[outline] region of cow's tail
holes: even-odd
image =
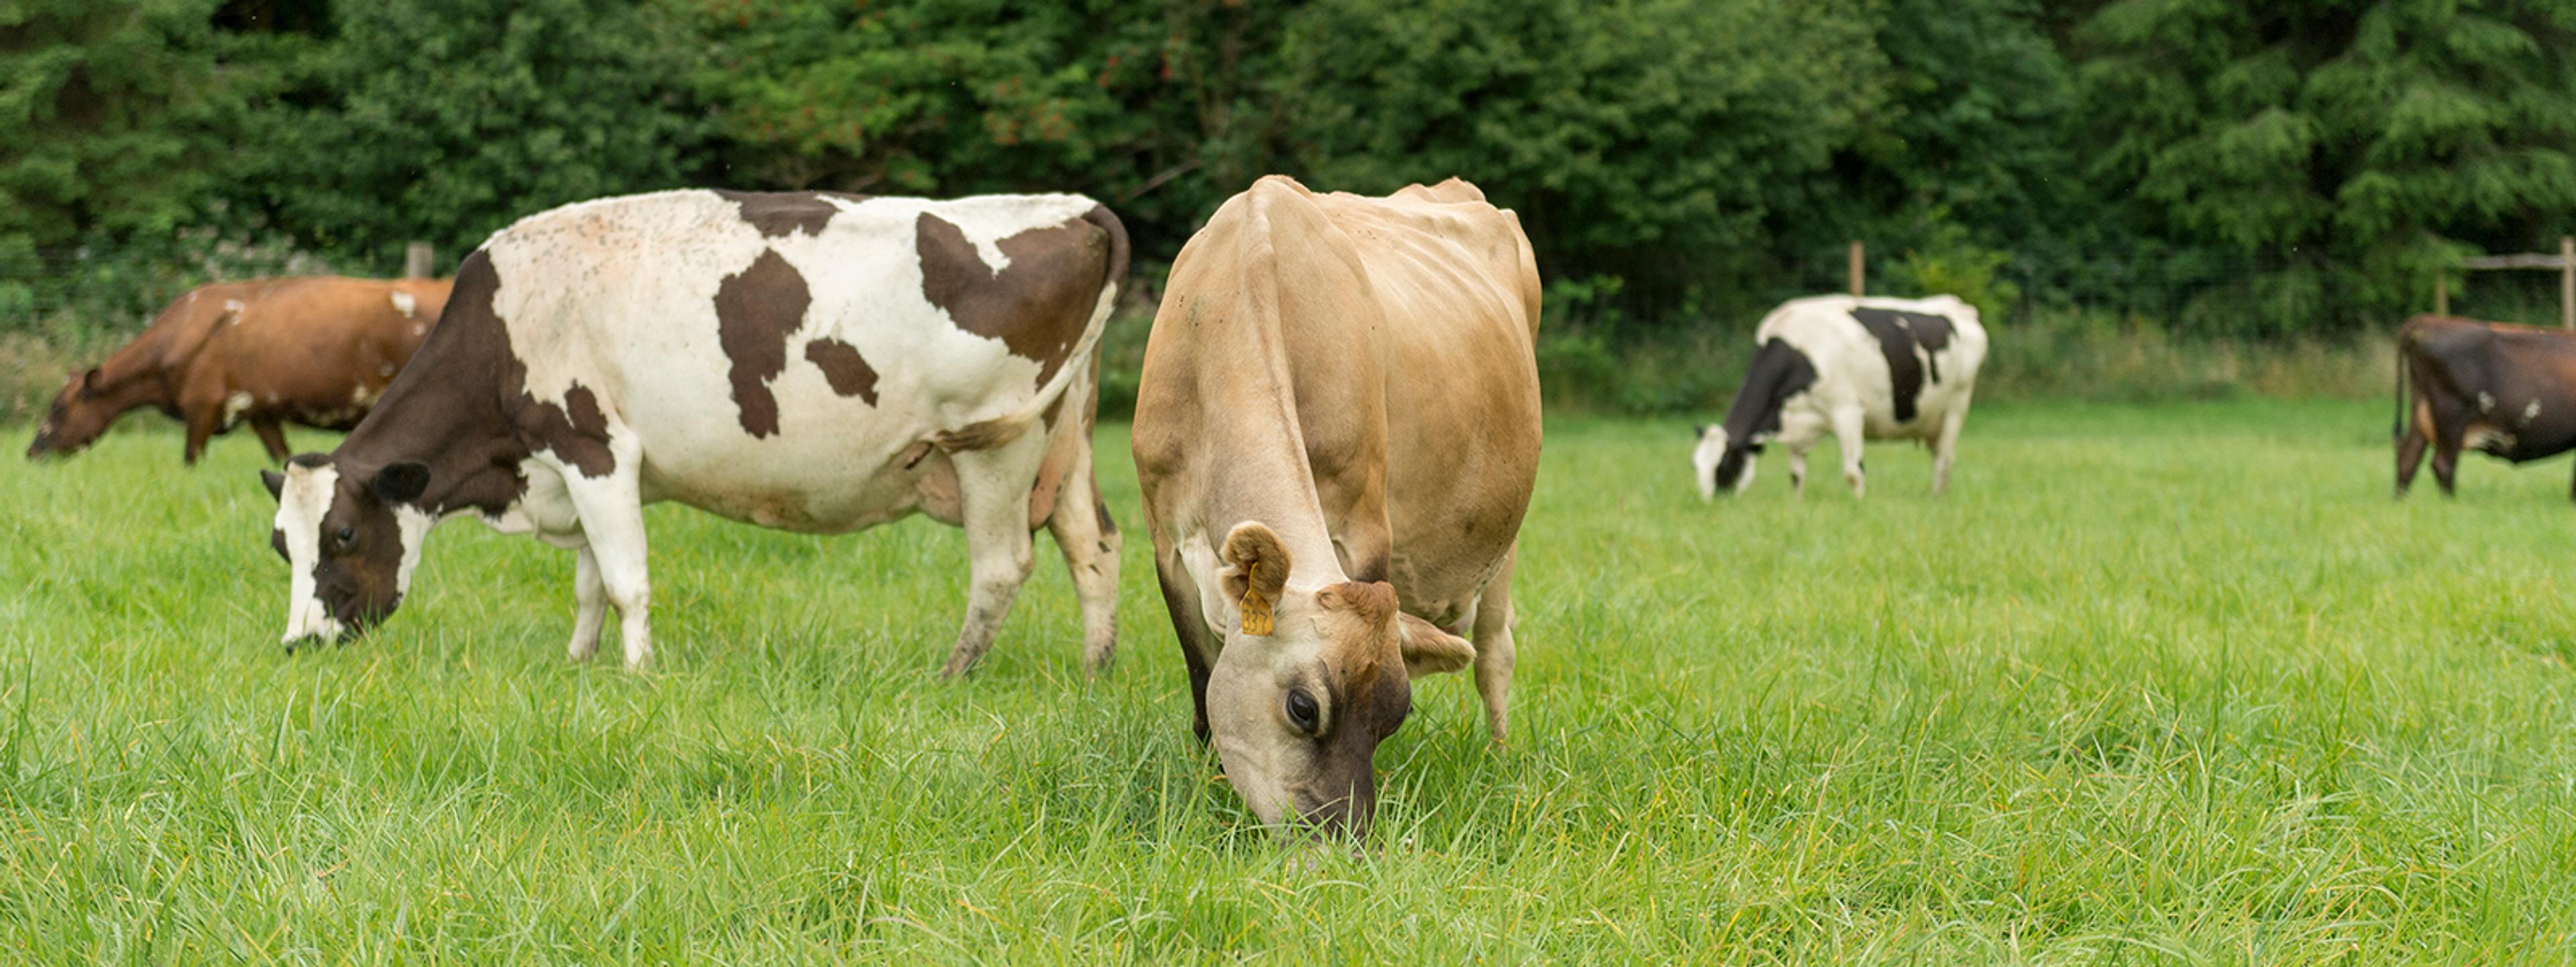
[[[1008,414],[937,435],[933,440],[940,449],[952,451],[992,449],[1009,443],[1023,433],[1072,386],[1077,377],[1093,369],[1090,364],[1114,308],[1128,268],[1131,247],[1122,222],[1104,205],[1095,204],[1080,219],[1102,230],[1108,238],[1104,274],[1093,311],[1079,340],[1055,374],[1018,409]]]
[[[2392,441],[2402,443],[2408,420],[2408,394],[2409,388],[2406,344],[2410,334],[2402,326],[2395,342],[2394,357],[2394,376],[2395,418],[2392,424]]]

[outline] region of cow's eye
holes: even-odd
[[[356,538],[354,527],[350,526],[344,526],[334,535],[339,547],[346,548],[353,546]]]
[[[1305,689],[1290,689],[1285,698],[1285,710],[1292,725],[1304,734],[1313,735],[1317,732],[1319,711],[1317,701]]]

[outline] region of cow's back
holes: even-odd
[[[1336,193],[1316,197],[1360,255],[1378,308],[1385,349],[1387,511],[1397,553],[1390,572],[1401,599],[1435,617],[1464,608],[1511,546],[1531,496],[1541,442],[1541,399],[1534,354],[1540,286],[1532,252],[1514,214],[1494,208],[1473,187],[1455,179],[1433,188],[1414,186],[1383,200]],[[1330,422],[1337,415],[1301,406],[1301,420]],[[1335,365],[1329,356],[1317,356],[1318,367]]]
[[[1766,315],[1756,330],[1756,345],[1779,338],[1806,355],[1819,372],[1814,390],[1800,402],[1820,415],[1843,405],[1864,408],[1871,436],[1933,436],[1951,411],[1968,405],[1989,344],[1976,309],[1953,296],[1907,299],[1832,295],[1793,299]],[[1870,309],[1938,316],[1950,323],[1939,347],[1924,345],[1910,406],[1897,405],[1897,379],[1882,340],[1857,318],[1854,311]]]
[[[104,381],[117,384],[129,379],[170,377],[174,385],[181,382],[209,341],[236,310],[283,280],[260,279],[202,284],[170,302],[156,316],[151,324],[101,365]]]
[[[983,423],[1036,415],[1047,395],[1062,392],[1095,336],[1110,243],[1086,216],[1099,205],[1078,195],[996,196],[951,201],[686,190],[585,202],[533,216],[497,233],[480,251],[495,279],[491,292],[458,290],[457,305],[480,305],[444,324],[487,318],[514,369],[503,392],[528,408],[574,414],[595,406],[601,423],[632,435],[642,455],[647,499],[674,499],[763,526],[828,531],[867,526],[929,469],[915,445]]]
[[[1296,434],[1328,525],[1337,536],[1381,514],[1392,540],[1393,560],[1348,562],[1358,576],[1391,579],[1407,609],[1431,616],[1453,611],[1472,599],[1512,545],[1534,481],[1540,436],[1539,395],[1533,349],[1539,290],[1534,260],[1512,214],[1489,206],[1466,182],[1411,188],[1385,199],[1314,193],[1275,175],[1226,203],[1177,260],[1167,299],[1180,299],[1181,327],[1158,323],[1139,397],[1139,427],[1138,445],[1140,471],[1162,482],[1191,475],[1181,463],[1238,456],[1209,454],[1211,429],[1196,422],[1206,394],[1230,392],[1223,367],[1260,364],[1229,342],[1279,339],[1276,363],[1290,382]],[[1276,333],[1187,324],[1191,319],[1267,303],[1276,306]],[[1260,400],[1244,400],[1242,418],[1263,420]],[[1189,365],[1171,365],[1152,356],[1189,357]]]
[[[2467,448],[2484,450],[2518,462],[2544,458],[2576,448],[2576,335],[2563,330],[2427,314],[2414,317],[2399,329],[2400,350],[2410,357],[2417,393],[2427,395],[2432,417],[2451,426],[2444,434],[2465,440]]]

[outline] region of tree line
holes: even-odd
[[[304,252],[351,273],[392,274],[407,240],[433,240],[446,265],[513,218],[580,198],[690,185],[945,195],[1069,189],[1104,199],[1125,218],[1149,274],[1218,203],[1262,173],[1287,172],[1321,188],[1370,192],[1462,174],[1520,214],[1567,309],[1618,333],[1742,324],[1779,297],[1839,287],[1845,239],[1870,239],[1878,270],[1907,285],[1968,290],[1978,298],[2116,302],[2141,285],[2190,296],[2170,325],[2228,335],[2320,334],[2386,324],[2465,254],[2548,249],[2576,223],[2576,0],[1403,0],[7,0],[0,16],[0,320],[28,316],[49,293],[82,292],[146,307],[216,252]]]

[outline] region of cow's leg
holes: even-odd
[[[268,453],[272,462],[284,463],[292,454],[279,421],[273,418],[259,418],[252,421],[253,427]]]
[[[2420,403],[2406,421],[2396,451],[2396,472],[2395,495],[2401,498],[2407,494],[2431,440],[2423,427],[2430,418]]]
[[[1515,647],[1512,635],[1513,617],[1509,589],[1517,555],[1516,546],[1507,556],[1501,569],[1480,597],[1473,623],[1473,640],[1477,653],[1474,663],[1475,684],[1485,707],[1491,741],[1500,744],[1507,740],[1508,696],[1515,663]]]
[[[1962,404],[1946,414],[1937,436],[1930,441],[1933,452],[1933,470],[1932,493],[1938,495],[1945,493],[1956,454],[1958,440],[1963,427],[1967,408]]]
[[[2456,431],[2446,427],[2433,440],[2432,470],[2441,491],[2446,497],[2455,496],[2455,480],[2456,466],[2461,450],[2462,436],[2466,428]]]
[[[1832,428],[1841,455],[1844,479],[1851,488],[1856,498],[1865,497],[1865,479],[1862,460],[1862,454],[1865,423],[1863,411],[1855,407],[1835,411],[1831,416]]]
[[[635,447],[621,446],[612,438],[615,469],[605,477],[591,478],[570,467],[563,472],[566,488],[588,543],[584,554],[594,563],[608,602],[619,611],[625,666],[630,672],[649,670],[653,656],[649,628],[649,590],[646,531],[638,488]],[[577,561],[577,600],[581,574]]]
[[[1158,581],[1188,672],[1195,712],[1193,732],[1203,745],[1209,741],[1210,735],[1206,703],[1206,692],[1212,669],[1212,657],[1216,643],[1210,641],[1211,631],[1205,624],[1196,586],[1176,561],[1169,561],[1158,552],[1155,561]]]
[[[1089,443],[1085,439],[1058,495],[1047,526],[1066,562],[1076,588],[1083,623],[1086,673],[1095,676],[1106,671],[1114,657],[1116,638],[1116,610],[1121,549],[1124,543],[1098,494]]]
[[[567,651],[573,661],[585,661],[594,656],[603,627],[608,601],[599,563],[594,551],[586,544],[576,550],[576,620]]]
[[[1033,569],[1032,542],[1027,507],[1047,436],[1028,432],[1000,448],[951,454],[958,476],[962,516],[970,555],[970,595],[967,613],[951,655],[941,674],[954,679],[970,671],[989,649],[1019,589]]]
[[[1807,452],[1804,446],[1792,445],[1787,448],[1787,465],[1794,496],[1803,497],[1804,485],[1807,474]]]
[[[185,410],[185,440],[183,450],[183,463],[193,467],[201,458],[220,421],[221,407],[220,402],[190,407]]]

